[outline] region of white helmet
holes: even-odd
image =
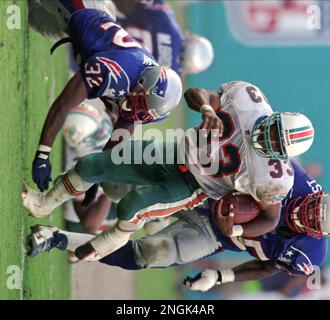
[[[159,66],[147,67],[142,73],[137,85],[130,93],[126,95],[120,103],[120,113],[121,117],[129,121],[140,121],[145,123],[164,118],[174,110],[180,101],[182,94],[182,84],[180,78],[176,72],[169,68]]]
[[[63,126],[63,134],[66,142],[71,149],[73,149],[76,154],[80,156],[87,153],[100,151],[109,139],[113,128],[110,118],[102,108],[98,108],[86,103],[83,103],[78,106],[70,109]]]
[[[194,33],[186,32],[182,50],[181,55],[181,66],[183,74],[198,73],[204,71],[212,64],[214,57],[214,52],[212,44],[209,40]]]
[[[270,116],[258,121],[254,127],[251,135],[253,148],[260,156],[283,160],[285,160],[290,157],[296,157],[306,152],[312,145],[314,138],[314,132],[313,125],[307,117],[300,113],[295,113],[286,112],[282,113],[274,113]],[[271,134],[271,128],[276,128],[276,136],[279,143],[279,150],[275,150],[274,145],[274,139]]]
[[[330,235],[330,194],[319,192],[314,194],[310,194],[304,197],[302,196],[291,200],[287,206],[286,213],[286,220],[288,225],[294,232],[301,233],[306,233],[311,236],[318,238],[320,238],[326,235]]]

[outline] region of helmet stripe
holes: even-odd
[[[309,136],[313,137],[314,133],[314,130],[312,129],[307,131],[296,133],[295,133],[289,135],[290,140],[292,140],[304,138]]]
[[[312,127],[310,126],[306,126],[304,127],[297,128],[293,129],[290,129],[289,131],[290,135],[291,133],[303,131],[312,129]]]
[[[95,112],[88,110],[84,109],[86,108],[77,107],[73,107],[75,108],[71,108],[69,111],[70,114],[79,114],[83,115],[92,119],[96,122],[100,121],[101,119],[100,115]]]
[[[302,139],[297,139],[293,141],[291,141],[292,144],[299,143],[313,139],[313,136],[309,136],[311,137],[307,137]]]

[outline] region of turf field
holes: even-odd
[[[25,257],[25,240],[31,225],[38,223],[63,226],[60,209],[50,219],[36,220],[28,216],[22,204],[20,195],[23,181],[27,181],[29,185],[34,186],[31,179],[31,165],[38,142],[40,131],[48,109],[66,82],[68,65],[66,48],[59,48],[51,58],[49,51],[51,44],[27,26],[27,15],[26,0],[0,0],[0,67],[2,74],[0,81],[0,90],[1,94],[0,105],[0,185],[1,189],[0,198],[0,213],[1,217],[0,232],[0,299],[69,299],[71,283],[70,274],[70,268],[65,254],[58,251],[32,258]],[[135,282],[130,289],[133,290],[137,299],[176,299],[175,274],[173,268],[165,270],[145,270],[136,273]],[[52,177],[55,178],[61,170],[61,140],[59,136],[52,152]],[[176,126],[173,116],[166,124],[159,125],[163,129]]]
[[[33,258],[27,258],[24,253],[25,238],[30,226],[37,222],[28,216],[22,205],[20,196],[23,179],[32,185],[31,178],[31,165],[37,145],[42,124],[51,103],[67,81],[67,62],[65,49],[59,49],[52,58],[49,53],[50,43],[28,28],[27,19],[26,0],[1,0],[0,5],[0,68],[2,72],[0,80],[0,90],[1,94],[0,105],[0,184],[1,188],[0,199],[0,213],[1,217],[0,230],[0,299],[66,299],[70,297],[70,276],[69,267],[65,255],[59,251]],[[56,177],[61,169],[61,140],[59,136],[52,157],[53,172],[52,176]],[[38,223],[62,225],[61,212],[57,212],[52,218],[37,221]],[[13,11],[18,12],[17,16],[13,17]],[[19,27],[12,30],[7,27]]]

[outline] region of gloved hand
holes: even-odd
[[[221,274],[217,270],[213,270],[207,269],[202,272],[198,274],[194,277],[188,277],[184,280],[183,284],[193,291],[200,291],[204,292],[207,291],[213,287],[217,284],[221,284]]]
[[[49,161],[50,148],[49,147],[49,152],[41,150],[39,150],[43,148],[39,147],[38,151],[36,153],[32,166],[32,172],[33,180],[37,185],[40,191],[43,192],[44,190],[48,190],[50,180],[51,181],[52,181],[51,174],[51,165]]]

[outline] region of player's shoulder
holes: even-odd
[[[319,267],[323,264],[326,259],[327,255],[328,247],[328,243],[326,237],[323,237],[319,239],[312,237],[308,235],[297,235],[294,240],[288,247],[287,246],[278,259],[279,262],[285,263],[287,258],[290,263],[290,267],[289,272],[293,274],[302,275],[308,275],[315,271]]]
[[[287,162],[279,160],[272,160],[268,158],[264,158],[257,155],[252,148],[249,149],[251,153],[247,165],[248,171],[250,178],[251,186],[254,192],[255,197],[259,200],[271,204],[276,203],[281,201],[285,198],[292,188],[294,183],[294,175],[291,166]]]
[[[255,85],[248,82],[242,81],[233,81],[221,85],[220,90],[222,93],[224,99],[230,99],[236,103],[235,107],[243,110],[248,109],[254,108],[262,110],[265,109],[268,111],[272,111],[271,107],[266,96],[265,95],[258,86]]]
[[[247,82],[241,81],[234,81],[222,85],[220,88],[221,98],[221,104],[224,109],[231,110],[237,114],[239,121],[241,127],[243,131],[250,131],[253,127],[258,119],[264,116],[269,116],[273,112],[268,100],[259,88]]]

